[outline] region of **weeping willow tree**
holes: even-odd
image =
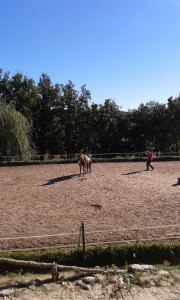
[[[3,103],[0,103],[0,155],[7,156],[13,156],[20,155],[24,157],[28,157],[27,156],[32,154],[32,147],[30,146],[31,136],[31,129],[29,124],[26,118],[22,116],[22,114],[18,112],[12,107]]]

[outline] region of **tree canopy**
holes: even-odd
[[[136,109],[125,112],[111,99],[105,99],[103,104],[97,104],[91,101],[91,94],[84,84],[78,92],[70,79],[65,85],[59,83],[53,84],[50,77],[46,73],[42,73],[37,84],[32,78],[28,78],[19,72],[10,77],[10,72],[4,72],[0,68],[0,148],[1,154],[24,154],[29,152],[31,148],[30,145],[34,144],[39,154],[43,154],[47,152],[51,154],[77,153],[83,146],[88,146],[92,152],[143,152],[149,146],[153,147],[155,151],[169,152],[170,151],[179,151],[180,147],[180,96],[174,99],[171,97],[167,100],[167,104],[162,104],[157,101],[150,101],[146,104],[142,104]]]

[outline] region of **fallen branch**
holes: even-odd
[[[69,271],[93,273],[101,273],[106,274],[111,273],[116,274],[128,272],[126,270],[114,269],[110,269],[92,268],[87,268],[74,266],[58,265],[57,263],[57,270],[60,271]],[[16,266],[26,267],[35,268],[46,269],[51,270],[54,265],[54,263],[40,263],[33,261],[29,261],[19,260],[4,258],[0,258],[0,264],[6,264]]]

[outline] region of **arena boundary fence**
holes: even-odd
[[[179,231],[180,223],[167,225],[156,226],[152,226],[136,228],[118,228],[113,230],[111,229],[104,229],[92,231],[85,230],[85,225],[82,221],[79,228],[79,232],[69,233],[52,234],[44,235],[29,236],[9,237],[0,237],[0,253],[4,252],[23,251],[32,251],[39,250],[71,248],[78,249],[82,246],[84,253],[87,247],[102,245],[115,244],[129,243],[138,242],[144,242],[144,243],[156,241],[170,241],[168,240],[180,241],[180,233]],[[21,247],[21,242],[18,245],[18,241],[29,240],[29,244],[27,241],[27,247]],[[123,239],[119,238],[121,233],[127,232],[127,239]],[[153,236],[152,233],[153,229],[159,230],[158,236]],[[171,232],[172,228],[176,229],[176,232]],[[37,246],[29,247],[32,243]],[[146,237],[148,232],[150,233],[150,237]],[[44,238],[44,242],[40,241]],[[166,233],[163,231],[166,230]]]
[[[24,156],[19,155],[17,156],[13,155],[9,156],[4,156],[0,155],[0,162],[5,162],[3,163],[10,162],[31,162],[52,161],[56,162],[61,161],[77,159],[77,153],[73,154],[61,154],[51,155],[47,153],[40,155],[31,155],[27,156],[23,155]],[[144,158],[146,157],[145,152],[131,152],[129,153],[118,152],[114,153],[92,153],[92,157],[97,159],[104,158]],[[154,152],[154,157],[167,156],[180,156],[180,152]]]

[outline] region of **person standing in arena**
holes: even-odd
[[[154,167],[151,165],[153,154],[153,153],[152,149],[148,149],[146,153],[147,158],[146,167],[147,167],[146,170],[147,172],[149,169],[150,166],[153,171]]]

